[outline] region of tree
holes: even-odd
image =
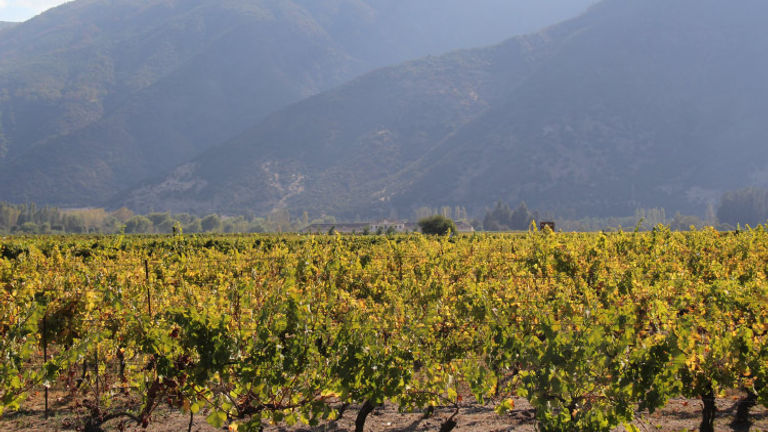
[[[418,223],[421,229],[422,233],[426,234],[441,235],[446,235],[450,233],[456,233],[457,231],[455,224],[452,220],[441,215],[435,215],[421,219]]]
[[[121,222],[126,223],[130,218],[134,216],[134,213],[130,210],[124,207],[121,208],[113,212],[112,215],[113,216]]]
[[[747,224],[754,226],[765,223],[768,218],[768,190],[755,188],[749,188],[736,191],[725,192],[722,197],[717,213],[717,217],[719,222],[735,226],[738,224]]]
[[[698,229],[702,228],[705,224],[699,217],[690,215],[683,215],[679,213],[676,213],[670,225],[670,229],[677,231],[688,231],[692,226]]]
[[[191,233],[199,233],[203,231],[200,219],[199,218],[195,218],[188,223],[183,225],[183,228],[184,232]]]
[[[151,220],[146,217],[137,215],[137,216],[132,217],[126,222],[125,231],[127,233],[148,233],[152,231],[153,227]]]
[[[24,222],[18,229],[18,231],[23,233],[32,234],[40,233],[40,229],[36,223],[32,222]]]
[[[63,219],[63,224],[62,229],[67,233],[83,233],[88,231],[84,219],[79,215],[66,215]]]
[[[171,217],[170,213],[151,213],[145,216],[151,221],[156,232],[165,234],[173,232],[174,221]]]
[[[483,221],[483,226],[486,231],[498,231],[521,230],[527,230],[534,218],[534,214],[530,212],[526,204],[523,201],[514,211],[505,203],[499,201],[491,211],[487,212]]]
[[[205,217],[201,220],[201,227],[204,232],[209,232],[218,231],[221,226],[221,220],[219,216],[215,214],[212,214]]]

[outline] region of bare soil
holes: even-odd
[[[507,432],[511,431],[532,432],[536,430],[533,410],[525,400],[517,398],[515,409],[506,415],[500,416],[494,413],[492,406],[467,405],[462,407],[456,419],[457,423],[456,432]],[[25,431],[31,432],[50,431],[75,431],[81,422],[79,416],[84,413],[62,403],[57,404],[53,401],[49,419],[44,419],[42,406],[33,406],[31,410],[4,416],[0,420],[0,431],[6,432]],[[399,413],[394,405],[385,405],[377,408],[368,418],[365,431],[400,432],[417,432],[438,431],[442,423],[453,414],[453,409],[438,409],[431,417],[425,417],[423,413]],[[702,405],[698,400],[674,399],[662,410],[653,414],[639,412],[635,424],[642,431],[655,431],[674,432],[698,430]],[[183,432],[188,430],[190,416],[166,409],[159,409],[146,430],[134,424],[113,420],[103,427],[107,431]],[[750,429],[734,427],[730,425],[736,410],[734,399],[719,399],[717,405],[719,410],[716,425],[716,431],[768,431],[768,410],[761,406],[752,409],[752,419],[754,423]],[[347,410],[339,421],[321,425],[316,427],[275,425],[265,428],[265,432],[339,432],[354,431],[355,406]],[[193,418],[192,431],[203,432],[221,431],[208,425],[202,413]],[[623,431],[624,427],[616,430]]]

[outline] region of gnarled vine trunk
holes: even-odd
[[[702,421],[700,427],[700,432],[714,432],[714,423],[717,413],[715,392],[710,385],[708,392],[701,397],[703,404],[704,404],[702,412]]]
[[[746,397],[738,401],[735,417],[731,425],[733,427],[742,430],[749,430],[752,423],[750,416],[751,409],[757,405],[757,395],[748,389]]]
[[[360,409],[357,417],[355,423],[355,432],[363,432],[364,428],[365,422],[368,416],[375,408],[374,404],[370,400],[366,400]]]

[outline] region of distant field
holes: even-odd
[[[305,236],[293,235],[0,237],[0,430],[132,430],[142,424],[152,430],[187,430],[191,418],[195,430],[307,430],[307,425],[321,425],[320,430],[469,430],[608,431],[622,425],[627,430],[700,428],[706,430],[768,425],[763,405],[768,401],[768,235],[760,228],[731,234],[708,230],[682,234],[660,228],[648,233],[569,234],[546,232],[465,235],[451,238],[416,235],[384,236]],[[46,389],[50,418],[44,420]]]

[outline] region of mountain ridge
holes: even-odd
[[[768,156],[757,144],[768,131],[759,119],[768,113],[768,91],[760,79],[768,70],[768,62],[759,54],[768,48],[758,18],[768,11],[766,3],[748,0],[730,8],[715,0],[606,0],[575,19],[530,36],[515,38],[493,48],[464,51],[372,72],[348,84],[281,110],[239,137],[154,184],[147,184],[114,202],[142,210],[262,212],[284,209],[352,218],[411,214],[417,208],[461,205],[478,211],[498,200],[527,202],[530,206],[569,217],[627,215],[639,208],[661,207],[688,212],[701,212],[727,189],[768,184]]]
[[[0,42],[0,200],[71,206],[99,205],[116,193],[161,173],[236,135],[274,110],[340,84],[376,66],[404,61],[410,54],[422,54],[437,46],[419,38],[423,15],[432,10],[439,22],[424,28],[440,28],[441,34],[462,33],[452,29],[473,27],[459,23],[490,17],[495,32],[506,32],[508,23],[488,10],[453,1],[462,9],[449,12],[435,7],[437,0],[418,0],[393,7],[391,2],[376,0],[336,0],[325,2],[302,0],[191,0],[186,2],[78,0],[60,6],[3,32]],[[490,5],[500,5],[509,10],[526,2],[483,0]],[[556,0],[571,10],[592,0]],[[560,14],[541,10],[539,20]],[[366,46],[360,35],[377,34]],[[451,36],[466,43],[476,40],[466,36]],[[404,22],[390,30],[393,21]],[[441,48],[453,49],[446,41]],[[514,20],[529,25],[523,18]]]

